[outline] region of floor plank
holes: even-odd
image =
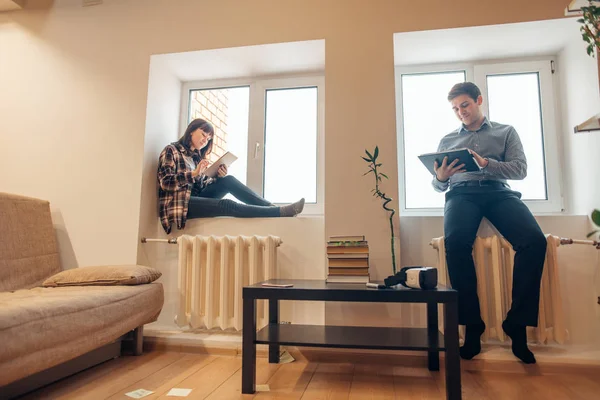
[[[335,400],[348,399],[353,378],[354,372],[354,364],[344,364],[332,363],[334,364],[320,363],[317,367],[302,397],[302,400]]]
[[[370,365],[355,365],[353,377],[349,397],[352,400],[361,400],[374,399],[372,400],[395,399],[395,394],[393,368],[392,366]]]
[[[141,388],[155,392],[143,398],[147,400],[155,399],[166,393],[174,387],[178,387],[179,383],[191,375],[211,364],[218,357],[205,354],[187,354],[178,360],[141,380],[130,385],[107,399],[112,400],[120,399],[125,400],[132,399],[124,394]]]
[[[395,366],[393,370],[394,387],[396,398],[399,399],[439,400],[445,399],[445,388],[440,387],[442,384],[439,371],[434,372],[430,371],[426,368],[406,367]]]
[[[151,353],[137,357],[133,357],[134,361],[128,364],[123,368],[116,369],[85,386],[58,397],[52,397],[58,400],[78,400],[82,399],[91,400],[104,400],[132,385],[162,369],[185,356],[185,354],[174,352],[166,352],[164,353]]]
[[[231,376],[231,377],[208,396],[205,400],[222,400],[253,399],[256,395],[241,395],[241,369],[238,369],[235,374]],[[257,362],[256,381],[257,385],[266,384],[279,368],[281,364],[269,364],[267,358],[258,358]]]
[[[69,399],[104,400],[129,399],[124,393],[141,388],[156,392],[144,399],[173,399],[165,395],[174,387],[192,389],[192,393],[185,399],[231,400],[270,399],[303,399],[308,400],[365,399],[444,400],[445,396],[444,370],[432,373],[425,367],[416,367],[346,363],[321,363],[298,361],[287,364],[269,364],[266,358],[257,358],[257,384],[267,384],[270,391],[260,391],[253,395],[241,395],[241,357],[175,352],[152,351],[138,357],[125,356],[99,365],[24,396],[18,400],[56,399],[61,400]],[[559,370],[542,373],[543,369],[535,366],[498,370],[486,370],[462,369],[463,400],[595,400],[600,398],[600,381],[597,377],[597,369],[581,369],[564,373]]]
[[[600,397],[600,380],[597,376],[593,378],[589,376],[574,374],[570,374],[560,375],[558,374],[551,377],[553,378],[551,379],[560,381],[576,398],[584,400],[598,400]]]
[[[573,392],[558,379],[552,379],[552,375],[543,375],[539,376],[528,376],[520,381],[529,395],[528,399],[535,400],[560,399],[579,400],[582,398]],[[600,398],[600,394],[597,393],[596,399]]]
[[[486,397],[486,399],[495,400],[525,400],[527,397],[527,392],[521,381],[529,377],[519,374],[504,372],[497,372],[467,371],[462,374],[468,373],[469,378],[476,382]]]
[[[178,388],[192,389],[192,392],[184,399],[188,400],[205,399],[209,395],[234,374],[237,370],[241,368],[241,358],[228,356],[215,356],[216,360],[212,361],[207,367],[202,368],[181,381],[177,385]],[[172,400],[174,397],[168,397],[165,393],[156,399]]]
[[[114,370],[124,368],[129,364],[137,360],[135,357],[121,357],[107,361],[103,363],[85,370],[79,373],[51,384],[19,398],[19,400],[38,400],[55,399],[67,394],[78,389],[86,386]],[[143,355],[144,363],[149,356]],[[151,357],[156,357],[156,354]]]
[[[317,367],[317,363],[307,363],[294,362],[281,365],[280,367],[267,382],[269,386],[269,391],[256,392],[255,399],[275,398],[280,399],[300,399],[304,393]]]

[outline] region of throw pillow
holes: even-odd
[[[136,285],[150,283],[162,276],[161,272],[153,268],[140,265],[117,265],[115,266],[94,266],[77,268],[63,271],[50,277],[43,282],[42,286],[47,287],[70,286],[109,285]]]

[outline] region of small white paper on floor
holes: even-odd
[[[270,390],[270,388],[268,384],[257,384],[256,387],[256,391],[261,392],[269,392]]]
[[[192,389],[176,388],[172,388],[167,394],[167,396],[184,397],[186,397],[191,393]]]
[[[280,354],[280,358],[279,363],[281,364],[290,363],[294,361],[296,361],[295,360],[291,354],[286,350],[285,350]]]
[[[137,389],[137,390],[130,392],[126,393],[125,395],[132,398],[137,399],[139,399],[147,396],[155,392],[151,391],[150,391],[143,389]]]

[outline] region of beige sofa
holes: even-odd
[[[3,193],[0,194],[0,398],[9,398],[120,355],[123,345],[130,343],[133,354],[141,354],[143,325],[155,321],[162,309],[164,298],[162,285],[158,283],[138,284],[155,279],[161,275],[155,270],[149,279],[148,268],[139,266],[77,268],[55,275],[61,271],[57,242],[51,219],[49,203],[41,200]],[[98,271],[112,271],[104,280],[97,276]],[[89,281],[89,271],[96,272],[95,281]]]

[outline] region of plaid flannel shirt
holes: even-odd
[[[159,214],[162,226],[168,235],[171,231],[171,226],[174,221],[178,229],[184,229],[188,211],[189,202],[193,187],[196,191],[201,190],[213,181],[211,178],[201,175],[195,178],[192,177],[192,172],[201,159],[198,150],[190,151],[181,144],[174,142],[164,148],[159,157],[159,161],[157,177],[159,186],[158,192],[159,202]],[[185,160],[185,156],[192,159],[194,164],[193,168]]]

